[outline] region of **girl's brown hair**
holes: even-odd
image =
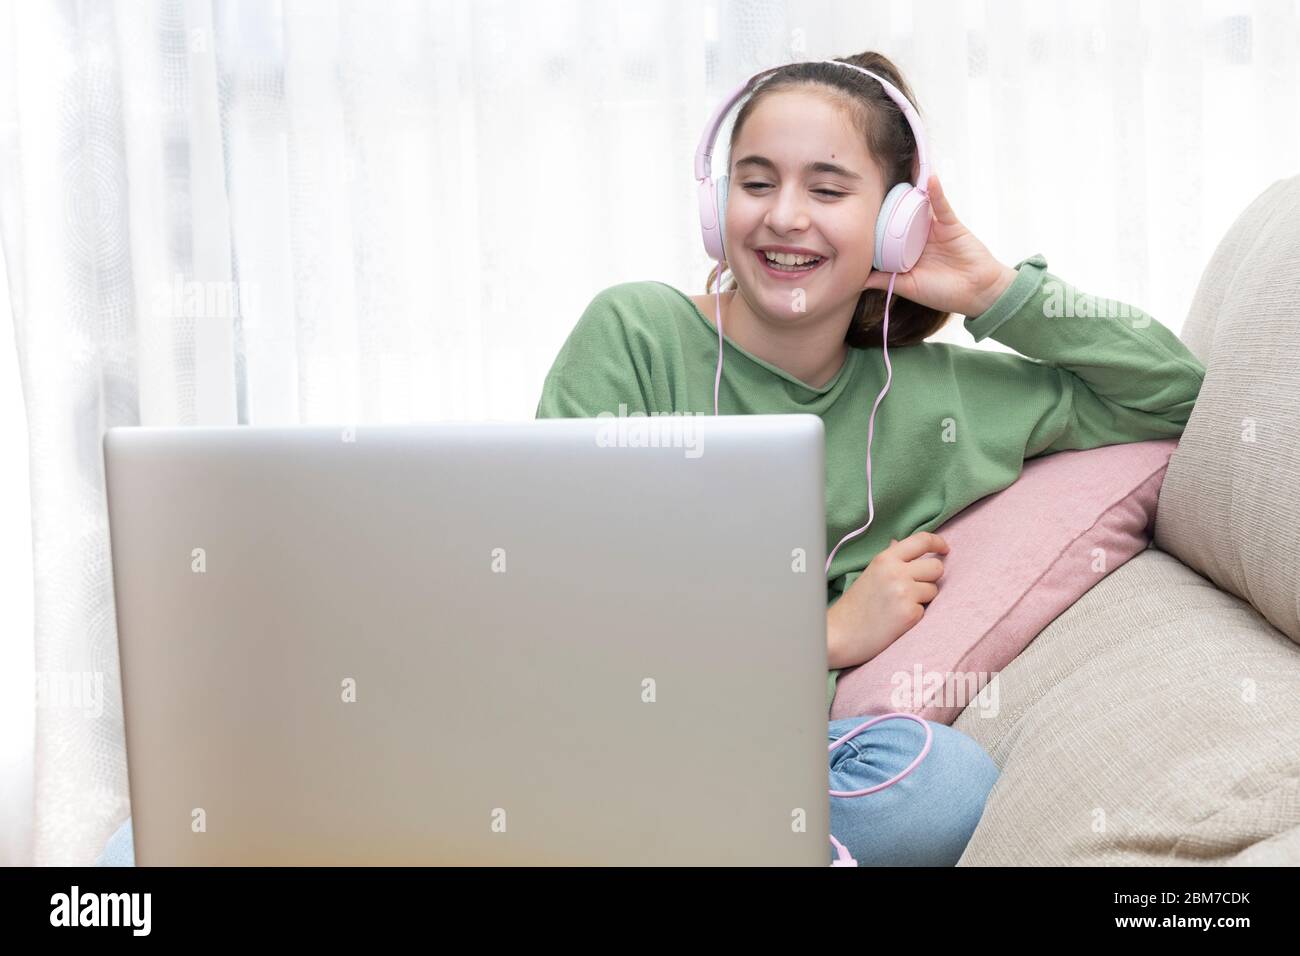
[[[741,107],[733,124],[728,147],[728,170],[738,135],[757,104],[771,94],[806,87],[819,88],[847,110],[882,174],[886,191],[899,182],[910,182],[917,151],[911,128],[905,116],[876,80],[856,72],[821,62],[794,63],[767,76]],[[889,346],[903,346],[917,344],[941,329],[952,315],[899,297],[896,292],[890,303]],[[881,345],[886,290],[868,289],[861,292],[844,341],[851,346],[863,349]],[[871,71],[887,80],[903,94],[920,114],[919,106],[896,66],[886,57],[873,51],[837,60]],[[706,293],[713,293],[721,265],[715,264],[706,281]],[[729,284],[721,291],[730,291],[738,286],[734,277],[728,269]]]

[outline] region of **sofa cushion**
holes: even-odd
[[[977,701],[952,724],[982,744],[1002,770],[959,865],[1159,865],[1228,864],[1256,859],[1300,865],[1300,845],[1293,836],[1300,823],[1300,750],[1295,743],[1295,728],[1300,725],[1300,650],[1249,605],[1224,592],[1158,549],[1150,548],[1104,579],[1055,621],[983,691],[997,694],[1000,706],[992,715]]]
[[[1271,623],[1294,640],[1300,641],[1300,424],[1300,206],[1300,176],[1277,182],[1256,199],[1234,223],[1210,260],[1196,292],[1182,338],[1207,367],[1205,380],[1164,482],[1154,532],[1155,544],[1225,589],[1253,604]]]
[[[1060,452],[1027,461],[1014,484],[967,507],[936,530],[950,544],[938,593],[918,622],[876,657],[841,674],[831,709],[831,719],[897,711],[914,713],[934,722],[951,723],[988,681],[1022,651],[1045,626],[1105,576],[1148,546],[1160,484],[1177,439],[1161,439]]]

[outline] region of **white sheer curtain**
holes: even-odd
[[[3,723],[0,863],[89,863],[128,807],[100,439],[110,425],[385,421],[530,418],[551,359],[591,296],[612,283],[654,277],[698,293],[708,268],[698,235],[690,161],[701,124],[725,90],[767,65],[878,49],[897,61],[915,88],[945,185],[960,216],[1007,264],[1042,251],[1054,270],[1085,290],[1139,304],[1177,330],[1203,267],[1221,233],[1253,196],[1300,165],[1300,5],[1294,0],[805,2],[661,0],[471,3],[0,0],[0,224],[14,335],[0,325],[22,386],[0,388],[11,421],[24,410],[30,451],[30,541],[4,541],[5,602]],[[82,674],[102,677],[102,713],[24,690]],[[3,529],[27,523],[25,460],[4,472]],[[956,322],[940,338],[971,344]]]

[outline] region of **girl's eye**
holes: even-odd
[[[825,189],[816,189],[814,192],[834,197],[843,197],[846,193]],[[758,183],[747,183],[742,187],[746,189],[765,188],[770,188],[770,184]]]

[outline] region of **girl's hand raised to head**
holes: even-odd
[[[950,548],[941,536],[930,532],[918,531],[902,541],[894,541],[877,555],[828,611],[828,667],[835,668],[855,666],[873,658],[920,620],[927,604],[939,593],[936,583],[944,573],[941,557],[924,557],[928,552],[946,556]]]
[[[897,274],[893,294],[940,311],[976,316],[985,312],[1010,285],[1017,273],[995,259],[988,250],[957,218],[944,193],[937,175],[931,174],[928,188],[932,211],[928,241],[919,259],[909,272]],[[872,271],[864,288],[887,290],[892,273]]]

